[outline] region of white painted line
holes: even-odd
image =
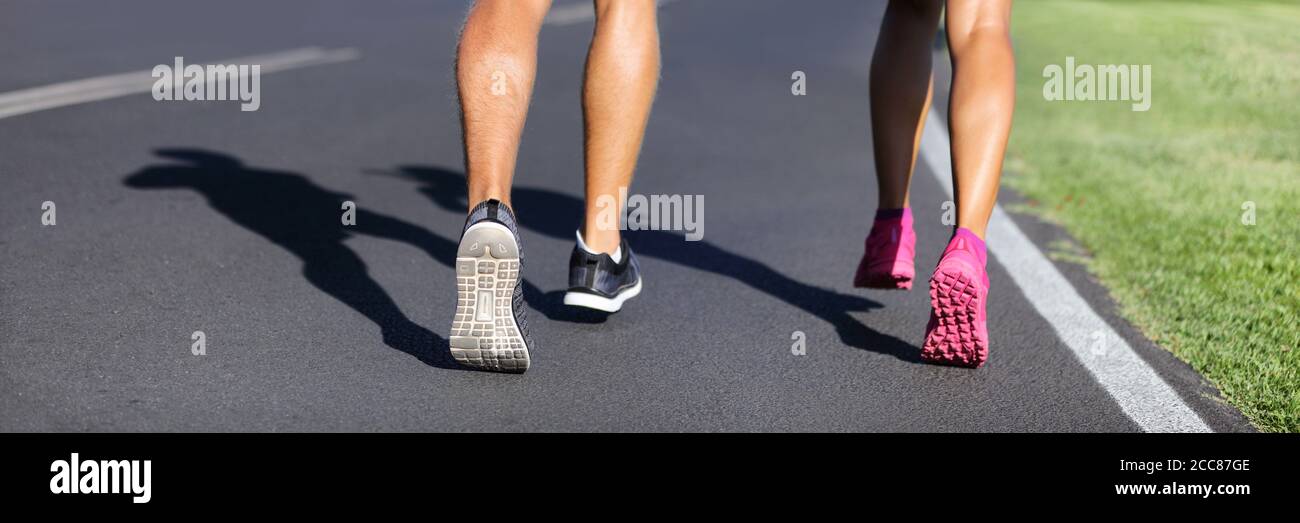
[[[553,6],[544,21],[544,24],[565,26],[594,20],[595,16],[594,9],[592,2],[585,0],[577,3]],[[661,7],[676,0],[658,0],[658,7]]]
[[[14,91],[0,94],[0,119],[42,110],[149,92],[156,79],[152,75],[152,69],[72,81]],[[262,74],[304,67],[352,60],[359,56],[359,51],[351,48],[327,50],[316,47],[307,47],[269,54],[199,63],[210,64],[236,64],[259,65]]]
[[[1127,415],[1146,432],[1212,432],[1208,426],[1146,362],[1098,315],[1065,278],[999,206],[995,206],[987,231],[989,250],[999,261],[1038,313],[1050,323],[1060,338]],[[945,125],[931,109],[923,133],[921,151],[924,160],[951,198],[953,193],[949,138]]]

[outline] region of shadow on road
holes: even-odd
[[[397,306],[385,291],[368,273],[366,264],[342,241],[354,232],[415,245],[449,268],[454,262],[456,243],[416,226],[398,219],[358,208],[356,226],[343,227],[340,220],[342,201],[354,199],[349,195],[330,191],[316,185],[303,175],[290,172],[259,169],[244,165],[239,159],[225,154],[195,149],[159,149],[154,154],[176,162],[150,166],[128,176],[123,184],[136,189],[188,188],[205,196],[210,206],[234,222],[288,250],[302,260],[304,277],[313,285],[357,311],[380,327],[385,344],[410,355],[431,366],[448,369],[463,369],[450,358],[445,339],[410,320]]]
[[[797,281],[758,261],[734,253],[705,241],[687,242],[681,234],[652,230],[629,233],[629,241],[639,255],[658,259],[732,279],[798,308],[831,324],[845,344],[857,348],[890,355],[909,362],[921,362],[918,348],[900,339],[871,329],[849,315],[849,311],[862,311],[881,307],[880,303],[859,296],[843,294]],[[512,192],[512,201],[521,226],[553,238],[572,242],[575,229],[582,219],[583,203],[579,198],[546,189],[515,187]],[[374,171],[370,173],[409,179],[421,184],[418,190],[445,210],[467,213],[465,176],[460,172],[425,166],[403,166],[394,171]],[[602,321],[603,317],[590,316],[562,304],[563,291],[544,293],[526,282],[525,297],[529,304],[553,320],[572,321]]]
[[[342,240],[355,233],[402,242],[417,247],[446,267],[454,267],[456,242],[414,224],[358,207],[356,225],[344,227],[340,222],[341,203],[354,197],[320,187],[299,173],[253,168],[231,155],[197,149],[160,149],[154,153],[173,162],[150,166],[128,176],[123,184],[136,189],[193,189],[204,196],[211,207],[239,225],[288,250],[302,261],[304,277],[317,288],[362,314],[381,328],[384,343],[437,368],[465,370],[449,357],[447,340],[410,320],[370,275],[364,262]],[[831,323],[845,345],[886,354],[911,362],[920,362],[919,349],[899,339],[873,330],[852,318],[848,313],[881,307],[879,302],[801,283],[761,263],[706,242],[686,242],[681,235],[662,231],[638,231],[629,238],[637,253],[735,280]],[[571,242],[584,205],[579,198],[545,189],[515,187],[512,199],[523,226],[547,236]],[[419,190],[443,209],[464,213],[466,209],[464,174],[434,167],[404,167],[395,172],[380,172],[421,183]],[[525,300],[551,320],[592,323],[605,321],[606,314],[562,305],[563,289],[546,293],[525,279]]]

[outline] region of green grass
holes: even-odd
[[[1032,209],[1066,228],[1084,245],[1088,268],[1111,290],[1126,317],[1158,344],[1191,364],[1262,430],[1300,432],[1300,4],[1241,1],[1114,1],[1039,1],[1015,3],[1012,31],[1017,54],[1017,110],[1007,162],[1007,184],[1038,203]],[[1045,101],[1043,68],[1072,55],[1078,64],[1151,64],[1153,104],[1148,112],[1131,112],[1129,102]],[[1242,224],[1243,202],[1255,202],[1255,226]]]

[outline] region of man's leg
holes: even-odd
[[[583,237],[590,250],[601,253],[614,253],[621,243],[616,221],[600,220],[602,211],[608,216],[617,216],[619,208],[598,207],[599,203],[618,202],[619,189],[630,186],[659,76],[659,43],[655,0],[595,0],[596,19],[595,31],[588,54],[582,98],[585,130],[586,209]]]
[[[1015,96],[1014,58],[1009,36],[1010,0],[948,0],[946,27],[953,68],[953,75],[949,113],[958,227],[968,229],[982,239],[996,199],[1006,146],[1011,127]]]
[[[586,211],[579,241],[569,260],[569,289],[564,298],[564,304],[609,312],[618,312],[625,301],[638,295],[642,286],[638,262],[619,232],[620,189],[630,186],[657,84],[659,68],[659,46],[655,0],[595,0],[596,23],[587,61],[582,98],[585,130]]]
[[[523,262],[516,220],[509,206],[510,188],[536,70],[537,37],[551,0],[478,0],[471,11],[459,44],[456,70],[461,106],[468,185],[469,214],[456,252],[457,302],[449,337],[450,353],[459,362],[470,367],[493,371],[524,372],[529,367],[532,344],[527,328],[520,270]]]
[[[476,0],[462,33],[457,56],[456,73],[462,118],[463,140],[468,182],[468,201],[470,210],[483,200],[495,199],[508,203],[521,135],[525,122],[536,70],[537,37],[551,0]]]

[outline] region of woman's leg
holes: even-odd
[[[930,280],[932,311],[922,351],[922,359],[938,363],[977,367],[987,361],[989,345],[986,316],[990,284],[986,269],[987,253],[984,241],[985,229],[995,203],[1004,152],[1010,130],[1014,100],[1014,62],[1008,34],[1011,0],[948,0],[947,31],[953,66],[953,81],[949,112],[954,188],[958,213],[958,226]]]
[[[915,275],[914,264],[915,238],[908,201],[908,189],[930,100],[932,85],[932,46],[942,8],[941,0],[891,0],[886,10],[872,60],[870,92],[874,155],[878,188],[878,205],[875,219],[865,243],[864,254],[854,277],[855,287],[889,289],[910,289]]]
[[[949,114],[958,227],[967,229],[982,239],[996,199],[1005,150],[1011,126],[1015,94],[1014,58],[1009,36],[1010,0],[948,0],[946,28],[953,69]]]
[[[879,209],[900,209],[908,206],[908,190],[932,91],[932,47],[942,9],[941,0],[891,0],[885,12],[872,60],[870,86],[870,99]]]

